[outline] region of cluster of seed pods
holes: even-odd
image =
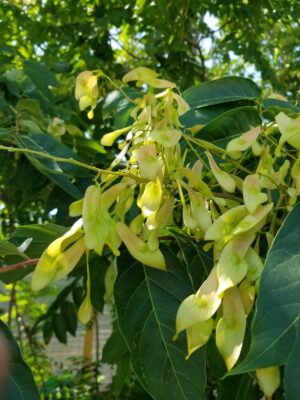
[[[200,347],[205,345],[215,329],[216,345],[229,371],[235,365],[240,355],[246,328],[246,320],[254,305],[264,261],[260,252],[262,239],[270,245],[280,223],[280,216],[291,209],[300,193],[300,120],[291,118],[283,113],[278,114],[274,123],[264,127],[256,126],[228,143],[225,150],[203,140],[197,139],[181,125],[180,118],[189,108],[173,83],[159,78],[157,73],[146,68],[137,68],[123,77],[123,83],[134,81],[144,90],[140,98],[133,100],[134,106],[131,115],[133,122],[130,126],[104,135],[101,142],[105,147],[117,144],[120,152],[110,169],[95,180],[94,184],[87,189],[83,199],[71,204],[70,215],[79,219],[66,234],[54,241],[43,253],[33,275],[32,288],[37,290],[67,275],[76,265],[84,253],[92,250],[101,256],[105,247],[109,248],[113,257],[118,257],[120,245],[124,243],[128,250],[135,259],[147,266],[166,270],[165,260],[159,248],[159,239],[169,226],[175,225],[199,243],[205,241],[204,249],[213,251],[214,266],[198,291],[187,297],[179,307],[176,319],[176,335],[185,330],[187,337],[188,357]],[[102,75],[98,72],[84,71],[77,79],[75,94],[82,110],[90,106],[89,117],[92,117],[99,93],[97,77]],[[257,371],[257,378],[266,395],[270,396],[279,384],[280,380],[278,368],[272,367]],[[92,313],[88,275],[86,296],[78,312],[79,320],[87,323]],[[139,211],[129,223],[125,223],[125,217],[135,202]],[[242,164],[249,154],[256,159],[254,170],[249,170]],[[112,276],[115,270],[114,266],[108,270]],[[198,157],[189,157],[192,151]]]

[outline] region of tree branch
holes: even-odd
[[[202,39],[202,37],[199,42],[199,43],[193,40],[192,40],[188,37],[185,38],[185,39],[198,53],[200,61],[201,73],[200,78],[202,82],[204,82],[206,78],[206,73],[205,58],[203,54],[202,49],[200,43]]]
[[[131,57],[139,61],[149,61],[149,59],[145,57],[141,57],[133,53],[127,48],[124,47],[116,38],[111,35],[110,38],[113,41],[123,50]]]
[[[35,258],[37,259],[31,259],[23,261],[22,262],[6,266],[0,268],[0,274],[3,273],[9,272],[15,270],[26,268],[28,266],[37,264],[39,260],[39,258]]]
[[[72,164],[97,172],[98,174],[102,173],[105,174],[118,176],[123,177],[127,177],[142,183],[147,183],[148,180],[137,176],[133,174],[119,171],[115,171],[107,169],[108,170],[101,169],[94,166],[90,165],[84,163],[71,158],[68,159],[56,156],[40,151],[33,150],[24,148],[11,147],[0,145],[0,150],[4,150],[9,152],[13,152],[27,154],[31,154],[35,155],[39,157],[50,159],[54,161]]]

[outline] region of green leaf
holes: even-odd
[[[47,134],[32,134],[27,136],[27,138],[30,138],[30,141],[38,146],[42,151],[55,156],[67,159],[72,159],[80,161],[78,155],[67,146],[60,142],[52,136]],[[89,173],[87,169],[81,167],[70,163],[59,162],[58,164],[63,171],[74,177],[88,177]]]
[[[1,273],[0,276],[0,281],[4,282],[6,284],[13,283],[18,281],[22,279],[27,275],[31,273],[34,269],[35,268],[34,265],[30,265],[23,268],[10,271]],[[14,262],[10,262],[7,264],[11,264]]]
[[[240,376],[236,376],[228,377],[221,381],[219,389],[218,400],[257,400],[257,398],[252,383],[253,379],[247,374],[244,374]]]
[[[206,125],[214,120],[222,114],[227,111],[233,108],[230,103],[230,105],[225,104],[220,105],[205,107],[199,109],[195,108],[190,109],[185,113],[179,117],[180,123],[186,128],[191,128],[195,126],[200,125],[198,126]]]
[[[49,87],[58,87],[58,82],[55,77],[55,76],[47,66],[36,61],[32,60],[25,60],[24,63],[24,69],[26,74],[34,84],[39,91],[43,93],[47,97],[51,97],[51,92]]]
[[[103,349],[102,356],[102,362],[110,364],[117,364],[120,359],[128,354],[128,348],[123,336],[122,335],[119,328],[115,327],[113,332],[109,338],[108,339]]]
[[[50,317],[51,319],[53,314],[59,315],[55,312],[60,308],[62,304],[66,299],[72,292],[73,291],[76,284],[77,284],[78,278],[72,281],[68,286],[64,287],[53,302],[49,307],[46,313],[39,316],[32,327],[30,332],[31,334],[35,334],[39,325]],[[63,326],[67,329],[66,321],[63,318]],[[80,298],[80,305],[83,299],[83,294]],[[50,322],[52,327],[56,324],[52,322]]]
[[[53,329],[51,320],[46,320],[43,325],[42,329],[44,342],[47,344],[49,343],[52,337],[53,333]]]
[[[114,114],[114,121],[113,126],[115,130],[122,128],[128,125],[131,118],[131,112],[135,105],[131,102],[118,90],[114,90],[108,94],[104,100],[102,111],[104,118],[110,117]],[[140,96],[138,92],[132,88],[124,85],[123,90],[129,98],[133,99],[133,100]]]
[[[50,159],[27,153],[24,154],[29,160],[39,171],[50,179],[54,183],[67,192],[71,196],[76,199],[82,198],[82,194],[76,186],[71,182],[71,178],[67,174],[67,173],[72,176],[88,176],[86,170],[71,164],[65,163],[59,163]],[[19,147],[37,151],[48,154],[60,157],[78,159],[78,157],[66,146],[62,144],[52,137],[45,134],[32,134],[30,135],[16,136],[16,142]]]
[[[155,400],[200,400],[205,399],[206,374],[205,369],[205,349],[200,349],[191,356],[189,360],[185,362],[186,350],[186,344],[184,334],[175,343],[172,339],[175,332],[175,319],[177,310],[182,300],[193,292],[193,283],[189,273],[174,254],[164,248],[164,255],[168,270],[167,272],[158,271],[152,268],[143,266],[126,253],[122,254],[118,261],[119,274],[115,288],[115,302],[121,331],[125,338],[132,356],[133,368],[143,386]]]
[[[12,243],[8,241],[0,241],[0,256],[15,255],[21,256],[24,260],[24,257],[26,260],[26,256],[23,254],[25,253],[20,252],[17,246],[16,246]]]
[[[300,112],[300,108],[291,103],[287,101],[280,100],[278,99],[268,98],[264,100],[263,100],[262,104],[266,111],[270,111],[274,113],[272,114],[275,115],[280,112],[284,112],[287,114],[293,114],[298,113]]]
[[[104,100],[102,108],[102,112],[104,117],[111,116],[111,115],[116,109],[119,103],[124,97],[119,90],[112,90],[114,91],[108,93]]]
[[[44,122],[44,116],[41,110],[40,105],[38,101],[34,99],[29,99],[25,98],[27,99],[20,99],[17,103],[15,107],[16,110],[24,117],[24,116],[33,117],[39,122]]]
[[[300,248],[299,244],[300,228],[300,203],[298,203],[290,213],[279,231],[267,256],[264,269],[261,277],[260,288],[257,301],[257,307],[252,327],[252,335],[250,349],[244,361],[233,370],[230,374],[237,374],[275,365],[287,364],[286,390],[289,394],[290,377],[294,374],[300,375],[300,364],[295,359],[296,345],[297,329],[299,329],[300,305]],[[292,394],[286,400],[299,399]],[[290,371],[292,365],[294,370]]]
[[[226,147],[226,144],[235,137],[240,135],[246,132],[252,128],[261,125],[261,120],[258,111],[253,107],[248,106],[246,107],[241,107],[233,109],[224,113],[217,118],[213,121],[202,128],[195,136],[200,138],[214,143],[222,147]]]
[[[0,254],[3,258],[4,263],[8,265],[24,261],[29,258],[16,246],[12,243],[8,241],[0,241]],[[14,282],[22,278],[32,271],[33,267],[28,267],[20,269],[14,270],[8,272],[0,272],[0,281],[5,283],[9,283]],[[1,271],[1,266],[0,270]]]
[[[287,400],[295,400],[299,399],[300,387],[300,382],[299,377],[300,369],[299,365],[300,355],[300,325],[298,321],[297,332],[297,336],[295,341],[294,346],[291,351],[288,360],[285,370],[285,375],[284,379],[285,387],[285,395]]]
[[[74,304],[69,301],[64,301],[61,306],[61,313],[63,316],[66,322],[68,332],[69,332],[74,336],[76,336],[77,325],[78,323],[76,306],[75,308]]]
[[[91,259],[89,264],[90,266],[90,270],[91,284],[90,289],[91,303],[95,309],[101,312],[103,311],[104,303],[105,284],[104,283],[105,275],[108,268],[108,265],[104,258],[100,258],[97,254],[95,257]]]
[[[179,235],[178,233],[173,233],[180,249],[180,257],[185,265],[187,269],[192,277],[194,291],[198,290],[201,284],[207,277],[209,273],[213,266],[213,262],[212,251],[204,252],[202,248],[203,243],[199,242],[195,243],[190,240],[183,235]]]
[[[5,394],[5,400],[37,400],[40,398],[36,384],[35,384],[33,376],[29,368],[26,364],[23,359],[18,345],[16,341],[10,331],[8,327],[0,320],[0,331],[3,336],[7,339],[9,346],[11,355],[10,368],[9,379],[7,388]]]
[[[117,396],[119,395],[122,388],[126,382],[130,377],[131,373],[130,356],[128,348],[123,336],[122,335],[118,326],[115,326],[112,334],[107,341],[103,349],[101,362],[106,363],[113,365],[116,365],[116,373],[113,378],[112,387],[113,392]]]
[[[66,228],[58,225],[50,224],[43,225],[31,225],[18,227],[13,233],[11,239],[12,243],[8,245],[11,242],[0,242],[0,256],[1,254],[1,244],[4,243],[6,254],[4,258],[5,264],[8,265],[21,262],[27,258],[39,258],[46,247],[54,240],[66,232]],[[11,271],[0,274],[0,280],[6,283],[16,282],[33,271],[34,266],[26,266],[26,268]],[[24,245],[26,249],[22,253],[20,250]],[[9,245],[10,253],[7,253]],[[15,246],[20,246],[19,249]]]
[[[198,108],[216,104],[220,104],[240,100],[255,100],[259,98],[261,94],[260,88],[250,79],[239,77],[225,77],[223,78],[200,84],[192,87],[184,91],[183,96],[189,105],[194,108]]]
[[[114,119],[114,128],[115,130],[120,129],[129,125],[131,117],[131,112],[134,108],[134,104],[129,102],[126,98],[123,98],[118,104],[116,113]]]
[[[74,147],[74,144],[76,146],[76,150],[78,155],[77,158],[79,160],[78,156],[83,158],[84,160],[87,156],[91,156],[98,155],[99,153],[104,154],[105,154],[106,152],[105,148],[98,143],[98,142],[94,140],[88,139],[86,137],[76,136],[76,139],[70,135],[65,135],[63,138],[64,143],[70,148],[70,147]]]
[[[116,368],[116,372],[114,376],[113,375],[112,386],[112,390],[117,399],[119,395],[126,382],[129,382],[131,377],[132,371],[130,360],[129,356],[128,355],[118,360]]]
[[[62,315],[57,313],[53,313],[52,316],[52,324],[54,332],[57,338],[61,343],[66,344],[67,342],[67,334],[66,336],[67,330],[67,325],[65,320],[63,316]]]

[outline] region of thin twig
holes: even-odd
[[[23,261],[22,262],[10,265],[0,268],[0,273],[4,273],[9,272],[15,270],[26,268],[28,266],[37,264],[39,260],[39,258],[35,258],[37,259],[31,259]]]
[[[222,198],[226,198],[236,201],[240,203],[244,203],[242,198],[239,197],[228,193],[218,192],[214,192],[212,193],[214,197]]]
[[[200,42],[202,39],[198,43],[192,40],[188,37],[185,38],[185,39],[199,54],[200,61],[201,65],[201,74],[200,78],[201,82],[204,82],[206,79],[206,71],[205,58],[201,47]]]
[[[112,175],[130,178],[139,182],[146,183],[148,182],[148,180],[137,176],[133,174],[129,173],[124,173],[124,172],[101,169],[97,167],[83,163],[79,161],[72,159],[73,158],[68,159],[56,156],[46,153],[34,150],[23,148],[19,148],[0,145],[0,150],[4,150],[10,152],[22,153],[27,154],[32,154],[41,157],[53,160],[53,161],[67,163],[76,165],[81,167],[87,169],[97,172],[99,174],[103,173],[104,174]]]
[[[117,39],[112,36],[110,36],[111,41],[112,40],[123,50],[131,57],[137,60],[142,61],[149,61],[149,59],[145,57],[141,57],[133,53],[127,48],[124,47]]]
[[[163,235],[165,236],[160,236],[159,235],[158,240],[163,240],[161,241],[168,240],[176,240],[176,236],[168,235]],[[194,241],[196,242],[200,240],[200,238],[195,236],[191,236],[192,235],[188,236],[184,236],[184,238],[190,241]]]
[[[8,326],[11,327],[12,318],[12,314],[13,308],[15,305],[16,287],[16,283],[13,283],[13,285],[10,293],[10,297],[8,313]]]

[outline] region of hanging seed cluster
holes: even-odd
[[[213,250],[214,265],[208,276],[196,293],[191,293],[181,304],[177,312],[175,340],[180,332],[185,331],[187,336],[188,357],[200,347],[205,345],[214,331],[217,347],[229,371],[234,366],[240,355],[246,328],[246,320],[254,305],[265,258],[262,243],[270,245],[283,219],[294,204],[300,193],[300,119],[293,119],[282,113],[277,114],[275,123],[264,126],[257,126],[230,141],[225,149],[196,137],[181,125],[179,117],[190,108],[173,83],[159,78],[157,73],[146,68],[137,68],[123,77],[124,84],[134,80],[141,89],[141,97],[131,101],[134,105],[131,115],[133,121],[131,125],[103,136],[101,142],[105,146],[115,145],[120,152],[108,170],[96,178],[94,184],[87,189],[83,199],[71,204],[70,215],[79,219],[66,234],[54,241],[43,253],[33,275],[32,288],[37,290],[67,275],[76,265],[84,253],[94,251],[101,256],[104,249],[109,249],[115,260],[120,254],[120,244],[124,244],[135,259],[147,266],[162,270],[166,269],[165,260],[159,246],[160,237],[166,234],[171,226],[178,228],[193,240],[205,243],[204,250]],[[85,71],[77,78],[75,94],[81,110],[89,108],[88,115],[92,119],[99,94],[98,81],[104,75],[99,71]],[[270,396],[279,384],[280,379],[277,367],[257,371],[257,378],[266,395]],[[86,323],[91,317],[90,283],[88,275],[86,296],[78,312],[79,319]],[[113,285],[116,268],[113,261],[108,281]],[[138,212],[128,223],[128,214],[135,203]],[[244,166],[250,158],[252,168]],[[201,138],[201,131],[196,136]]]

